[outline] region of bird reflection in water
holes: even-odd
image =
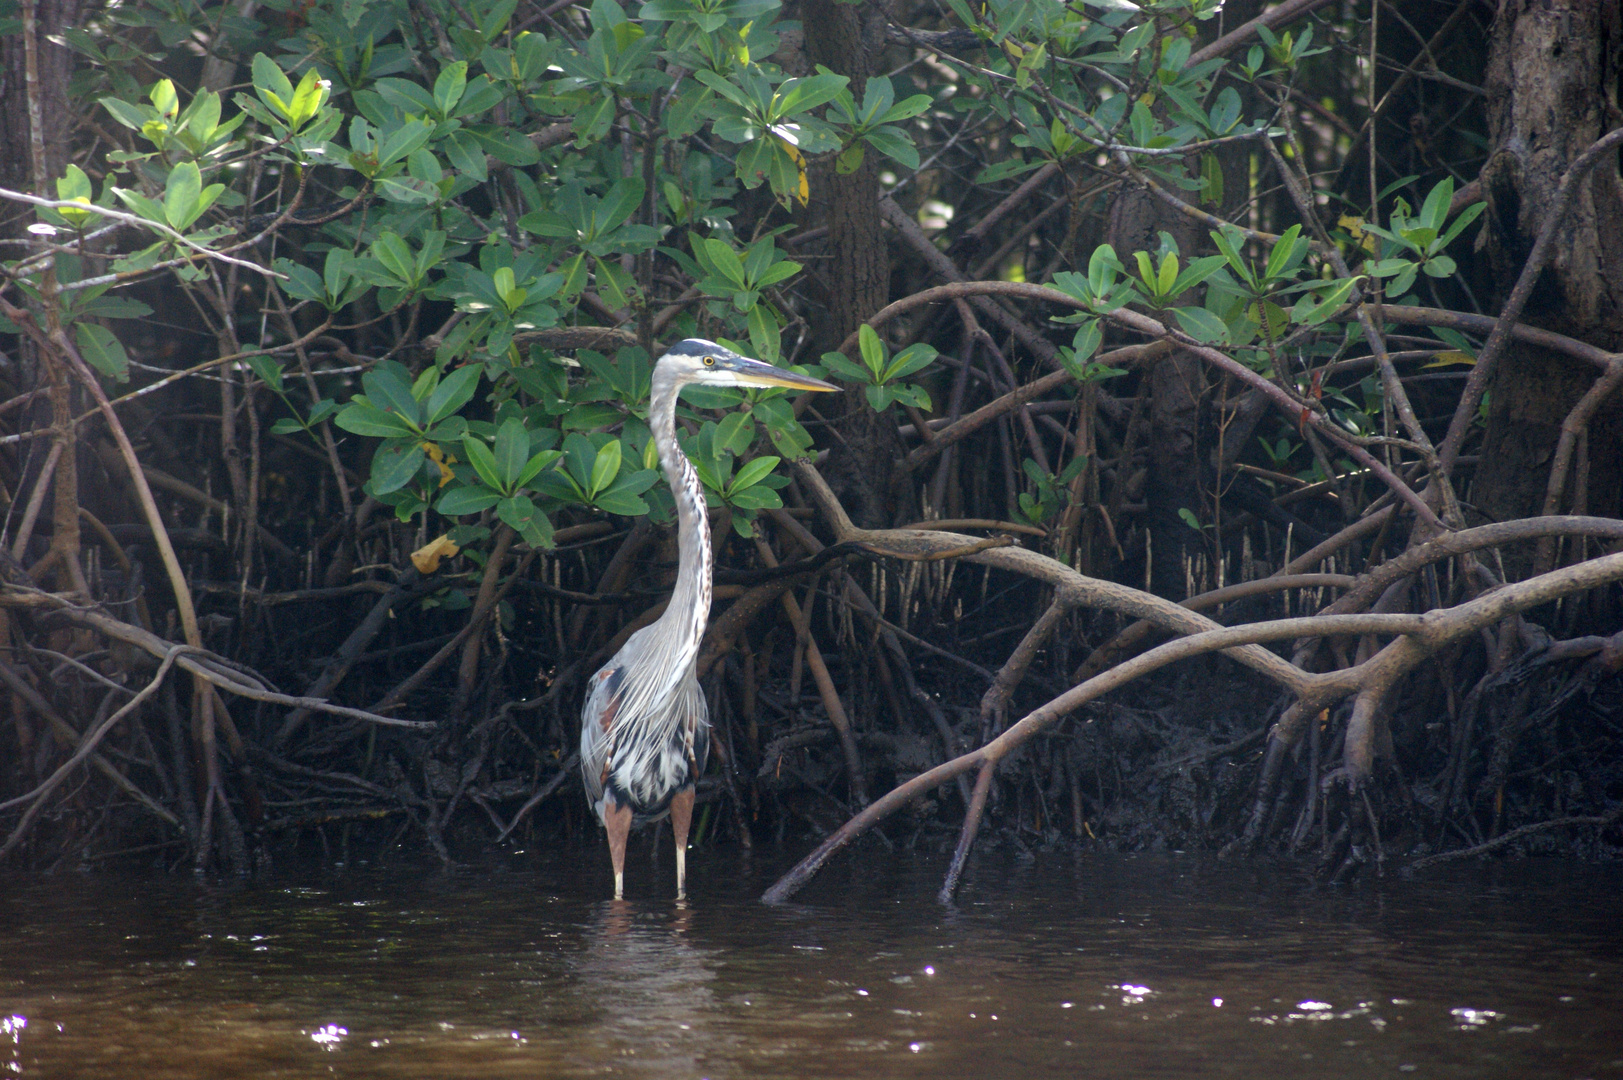
[[[577,1060],[598,1069],[610,1064],[616,1073],[664,1078],[702,1075],[706,1062],[727,1056],[726,1039],[711,1028],[720,1007],[712,985],[715,978],[716,951],[694,944],[691,932],[693,914],[687,904],[645,906],[621,900],[604,901],[595,908],[577,974],[581,999],[593,1001],[599,1013],[592,1030],[578,1045]]]

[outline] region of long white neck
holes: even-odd
[[[675,410],[680,387],[676,385],[671,371],[656,364],[652,378],[649,423],[663,469],[673,495],[678,519],[679,565],[675,588],[667,609],[659,621],[669,633],[661,636],[667,641],[678,642],[673,670],[685,671],[694,663],[707,622],[712,598],[712,549],[707,507],[703,487],[693,467],[680,448],[676,436]]]

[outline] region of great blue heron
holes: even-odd
[[[675,408],[681,388],[688,385],[783,387],[809,391],[836,391],[839,387],[742,356],[706,339],[686,339],[667,351],[654,367],[648,421],[659,458],[674,497],[678,520],[679,565],[672,598],[660,619],[633,634],[609,662],[591,677],[583,710],[580,760],[588,798],[607,829],[617,899],[622,898],[625,849],[630,827],[670,815],[675,838],[678,898],[685,896],[685,852],[695,795],[695,785],[707,758],[709,735],[707,706],[697,681],[695,662],[708,619],[712,590],[712,549],[704,488],[675,438]]]

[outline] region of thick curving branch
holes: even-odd
[[[1218,624],[1180,605],[1139,589],[1085,576],[1052,558],[1021,547],[998,547],[965,554],[966,560],[1019,574],[1051,585],[1072,606],[1087,606],[1147,620],[1160,627],[1183,635],[1217,628]],[[804,462],[796,464],[797,475],[820,507],[839,541],[860,543],[910,555],[925,555],[973,548],[981,539],[943,531],[908,529],[866,530],[855,527],[827,484],[814,467]],[[1306,691],[1310,681],[1304,673],[1274,653],[1256,646],[1242,646],[1230,654],[1233,659],[1294,690]]]
[[[1040,732],[1088,702],[1143,675],[1177,661],[1212,652],[1301,637],[1352,634],[1399,635],[1391,644],[1357,667],[1319,674],[1299,672],[1305,691],[1292,709],[1314,713],[1349,695],[1359,694],[1365,719],[1360,728],[1361,744],[1347,748],[1350,778],[1356,784],[1365,779],[1375,730],[1380,701],[1396,680],[1442,648],[1512,615],[1564,596],[1623,580],[1623,552],[1506,586],[1466,604],[1422,614],[1388,614],[1320,615],[1212,629],[1165,643],[1092,678],[1034,710],[991,742],[918,776],[881,797],[839,829],[774,884],[761,898],[768,903],[783,903],[807,883],[828,858],[885,817],[937,787],[970,770],[993,767]]]

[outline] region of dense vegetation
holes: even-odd
[[[29,867],[128,857],[238,871],[301,851],[376,857],[401,845],[455,861],[514,834],[553,843],[586,827],[573,758],[584,677],[660,608],[676,556],[644,413],[651,363],[670,342],[698,335],[847,385],[834,404],[767,392],[690,389],[682,424],[713,506],[718,604],[700,662],[720,751],[701,795],[700,843],[832,837],[777,893],[784,896],[837,847],[888,817],[886,844],[958,839],[947,894],[988,811],[1003,841],[1315,851],[1336,875],[1395,856],[1507,847],[1615,852],[1623,797],[1623,354],[1618,15],[1608,3],[1346,2],[992,0],[988,4],[747,0],[235,0],[224,4],[26,0],[4,20],[7,91],[0,113],[0,474],[6,499],[0,593],[0,855]]]

